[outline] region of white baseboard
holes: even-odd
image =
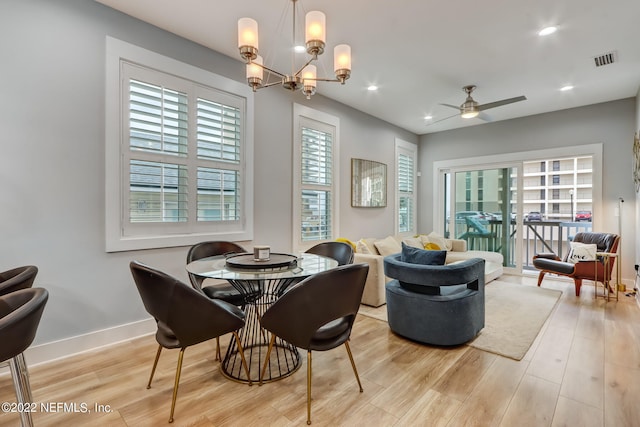
[[[49,362],[96,349],[113,345],[128,340],[154,333],[157,329],[155,320],[151,318],[89,333],[52,342],[29,347],[25,352],[25,358],[29,367]]]

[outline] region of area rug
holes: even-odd
[[[475,339],[467,344],[473,347],[520,361],[524,356],[539,333],[545,322],[555,307],[562,293],[561,291],[537,287],[497,281],[493,281],[485,287],[485,327]]]
[[[466,344],[475,348],[507,357],[517,360],[521,360],[531,346],[545,322],[555,307],[562,293],[561,291],[513,283],[503,282],[496,280],[485,287],[485,327],[475,339]],[[376,308],[361,306],[360,314],[381,320],[386,321],[386,305]]]

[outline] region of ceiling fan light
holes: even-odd
[[[461,117],[466,119],[470,118],[474,118],[478,116],[480,112],[475,109],[463,109],[461,115]]]

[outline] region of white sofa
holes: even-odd
[[[393,245],[389,245],[390,241],[386,238],[387,245],[377,244],[384,249],[382,255],[376,246],[376,242],[380,243],[383,239],[368,238],[357,241],[356,250],[354,256],[354,262],[359,263],[363,262],[369,264],[369,271],[361,303],[375,307],[385,304],[385,285],[390,279],[384,275],[383,257],[395,252]],[[476,250],[467,250],[467,241],[458,239],[444,239],[448,248],[445,264],[449,264],[471,258],[485,258],[485,284],[503,275],[503,256],[499,253]],[[392,236],[397,244],[397,248],[401,248],[401,242],[408,237]],[[363,254],[362,250],[371,252]],[[423,241],[427,240],[423,236]]]

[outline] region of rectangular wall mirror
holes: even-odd
[[[374,161],[352,158],[351,161],[351,174],[352,180],[351,203],[352,207],[386,207],[387,203],[387,199],[386,194],[387,168],[386,164]]]

